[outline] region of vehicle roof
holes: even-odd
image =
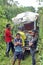
[[[38,19],[39,14],[34,12],[24,12],[17,15],[17,16],[12,18],[12,20],[14,23],[15,24],[26,23],[28,22],[29,23],[33,21],[36,21],[37,17]]]

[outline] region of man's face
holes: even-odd
[[[34,36],[36,34],[33,32],[32,31],[31,36]]]
[[[20,39],[20,35],[15,36],[18,38],[16,39]]]
[[[8,29],[11,29],[11,25],[9,25]]]

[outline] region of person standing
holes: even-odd
[[[14,46],[12,42],[13,37],[11,31],[11,25],[9,24],[7,24],[6,27],[4,34],[5,41],[7,46],[6,51],[6,55],[9,56],[9,52],[11,48],[13,53],[14,53]]]
[[[32,36],[32,38],[30,42],[29,43],[30,51],[32,58],[32,65],[36,65],[35,53],[37,46],[37,42],[36,31],[34,29],[31,34]]]
[[[17,58],[18,60],[18,65],[20,65],[22,57],[22,50],[23,52],[22,47],[22,39],[20,38],[20,34],[18,33],[17,32],[16,37],[14,40],[14,45],[15,49],[14,56],[14,60],[12,65],[14,65],[16,60]]]

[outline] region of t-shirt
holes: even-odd
[[[25,42],[24,42],[26,38],[26,36],[24,32],[20,31],[17,33],[20,33],[23,45],[24,46],[25,46]]]
[[[18,52],[22,52],[22,46],[21,45],[17,45],[16,47],[15,45],[15,51]],[[19,39],[15,38],[14,41],[14,43],[18,42],[22,43],[22,39]]]
[[[34,43],[33,44],[31,47],[31,48],[35,48],[36,50],[37,44],[38,39],[35,37],[34,36],[30,42]]]
[[[7,43],[12,41],[12,39],[11,35],[12,35],[10,30],[9,29],[5,29],[4,36],[5,34],[5,40]]]

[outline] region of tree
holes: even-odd
[[[40,16],[39,17],[39,24],[40,22],[39,27],[39,32],[40,38],[43,38],[43,8],[41,6],[41,9],[40,7],[38,11]]]
[[[0,5],[2,5],[2,6],[7,4],[8,3],[7,0],[0,0]]]

